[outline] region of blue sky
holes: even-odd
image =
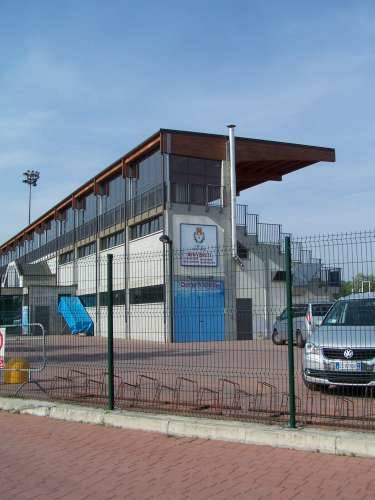
[[[235,1],[148,2],[144,1],[18,1],[1,0],[0,31],[0,207],[1,213],[0,242],[11,236],[27,223],[27,192],[20,175],[26,169],[41,170],[39,186],[33,193],[33,217],[39,215],[97,172],[161,127],[223,133],[227,123],[237,123],[237,135],[336,147],[337,163],[313,166],[286,177],[282,183],[269,183],[245,192],[239,201],[249,203],[249,211],[259,213],[264,221],[282,223],[285,230],[300,235],[374,228],[373,217],[375,110],[375,32],[374,28],[375,4],[371,1]]]

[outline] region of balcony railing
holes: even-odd
[[[63,248],[94,235],[99,231],[123,222],[131,218],[146,212],[163,204],[164,198],[164,184],[160,184],[142,194],[127,201],[126,205],[123,203],[113,208],[101,215],[95,217],[39,247],[30,251],[21,257],[16,259],[21,262],[32,262]],[[2,267],[6,270],[6,264]]]
[[[223,206],[224,187],[219,185],[201,184],[187,184],[171,183],[171,202],[174,203],[212,207],[216,206],[219,207]]]

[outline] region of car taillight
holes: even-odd
[[[312,320],[312,316],[310,312],[309,311],[306,315],[306,320],[311,326]]]

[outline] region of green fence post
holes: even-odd
[[[108,382],[108,406],[109,410],[114,410],[114,379],[113,356],[113,254],[107,254],[107,328],[107,360]]]
[[[295,384],[294,361],[293,332],[293,321],[292,298],[292,281],[291,258],[291,245],[290,236],[285,236],[285,259],[286,281],[287,305],[288,342],[288,372],[289,394],[289,428],[296,428],[296,416],[295,393]]]

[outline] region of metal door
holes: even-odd
[[[193,342],[216,341],[224,340],[224,288],[222,280],[200,280],[189,279],[185,280],[179,280],[175,283],[174,324],[174,338],[175,342]]]
[[[237,340],[253,340],[253,332],[252,309],[252,299],[245,298],[241,298],[236,300],[237,310]]]

